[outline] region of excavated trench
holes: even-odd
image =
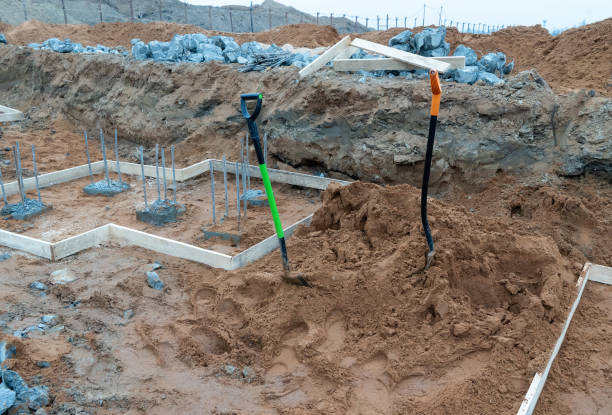
[[[388,183],[419,183],[428,125],[430,93],[426,82],[397,79],[368,79],[366,83],[357,82],[357,77],[323,70],[298,83],[295,68],[280,68],[262,73],[240,73],[231,65],[168,65],[111,56],[75,55],[30,50],[22,47],[8,46],[0,49],[0,99],[6,104],[24,110],[30,122],[49,121],[61,115],[80,128],[118,128],[120,137],[139,144],[177,143],[178,158],[186,165],[200,160],[205,153],[215,157],[238,155],[237,139],[245,130],[245,123],[239,112],[239,94],[249,91],[263,92],[264,108],[260,123],[263,130],[269,134],[271,154],[279,161],[296,167],[341,177]],[[445,83],[434,156],[433,183],[438,187],[458,174],[468,179],[488,177],[500,172],[527,174],[555,173],[568,176],[577,176],[589,171],[612,172],[612,99],[584,91],[557,96],[535,71],[525,71],[509,79],[503,87]]]

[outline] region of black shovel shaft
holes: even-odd
[[[437,120],[437,116],[431,115],[430,120],[427,145],[423,179],[421,197],[421,218],[424,231],[429,249],[429,251],[434,251],[434,244],[429,225],[427,215],[427,204],[428,190],[431,167],[431,165]]]

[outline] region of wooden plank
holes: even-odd
[[[565,321],[562,331],[555,345],[545,368],[540,379],[529,397],[528,398],[527,394],[519,410],[518,415],[531,415],[535,409],[540,395],[543,389],[553,363],[560,349],[574,314],[579,304],[586,285],[589,279],[590,268],[590,264],[586,264],[581,275],[578,280],[577,285],[580,287],[576,298]],[[527,393],[532,390],[531,385]]]
[[[232,257],[230,269],[237,269],[257,260],[262,258],[268,254],[279,248],[278,236],[274,235],[267,238],[263,241],[251,247]],[[291,225],[284,230],[285,238],[287,239],[292,235],[299,225],[308,225],[311,223],[313,215],[309,215],[309,216]]]
[[[431,70],[432,69],[436,70],[441,73],[445,72],[451,69],[451,65],[445,62],[438,61],[431,58],[421,56],[376,43],[357,38],[351,42],[351,45],[368,51],[378,55],[386,56],[415,66],[419,68]]]
[[[345,49],[342,50],[334,59],[334,61],[344,59],[348,59],[354,54],[360,51],[359,50],[359,49],[353,46],[350,46]]]
[[[109,234],[111,240],[121,244],[138,246],[156,252],[185,259],[204,264],[217,268],[229,270],[231,266],[231,256],[191,245],[177,241],[139,231],[110,223]]]
[[[181,181],[184,181],[200,175],[209,171],[210,160],[206,160],[199,162],[183,169],[180,174],[181,178]],[[177,170],[177,181],[178,179],[179,173]]]
[[[51,245],[52,254],[54,260],[58,260],[85,250],[99,245],[105,242],[109,239],[109,225],[105,225],[86,232],[60,241]]]
[[[333,66],[336,71],[362,71],[393,70],[400,71],[422,69],[414,65],[403,62],[390,58],[379,58],[375,59],[337,59],[333,61]],[[432,58],[432,59],[450,64],[452,69],[465,68],[465,56],[450,56],[448,57],[442,57]]]
[[[274,169],[268,169],[269,176],[271,181],[277,183],[283,183],[298,186],[317,189],[321,190],[325,190],[330,183],[337,183],[341,185],[351,184],[350,182],[341,180],[305,174]],[[261,173],[258,166],[251,165],[248,166],[251,177],[261,178]],[[214,169],[218,170],[222,169],[223,163],[219,160],[213,160]],[[233,174],[235,173],[234,162],[227,162],[228,169],[228,173]]]
[[[24,119],[24,116],[22,112],[11,108],[0,105],[0,122],[6,122],[19,121]]]
[[[589,280],[603,284],[612,285],[612,268],[610,267],[595,264],[591,264],[589,272]]]
[[[50,243],[37,239],[23,235],[21,235],[0,229],[0,245],[8,247],[35,255],[47,259],[52,259],[52,252]]]
[[[308,76],[324,66],[329,62],[334,59],[337,55],[350,46],[351,42],[350,36],[346,36],[333,46],[331,47],[312,62],[308,65],[299,71],[299,75],[300,79]]]

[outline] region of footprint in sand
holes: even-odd
[[[340,310],[333,310],[328,316],[326,320],[325,333],[325,340],[319,348],[319,351],[328,356],[342,348],[346,337],[346,325],[344,316]]]

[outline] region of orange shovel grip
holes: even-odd
[[[432,94],[432,99],[431,108],[430,112],[431,116],[437,116],[439,112],[440,104],[441,92],[441,88],[438,73],[436,70],[431,70],[429,74],[430,75],[430,79]]]

